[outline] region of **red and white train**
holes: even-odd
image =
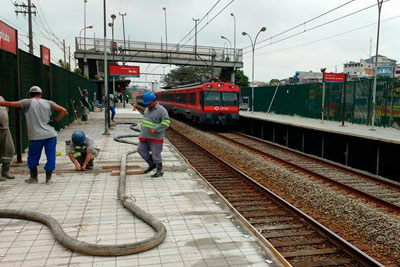
[[[216,82],[208,82],[201,84],[195,85],[183,88],[165,90],[161,92],[155,93],[158,101],[173,115],[182,115],[189,119],[201,124],[214,125],[232,125],[239,121],[239,94],[240,90],[238,86],[232,83]],[[142,96],[138,96],[138,103],[141,103]]]

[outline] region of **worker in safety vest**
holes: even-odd
[[[0,163],[2,163],[2,173],[1,171],[0,181],[4,181],[7,179],[14,179],[15,177],[9,174],[10,164],[12,160],[14,153],[14,146],[9,127],[8,108],[0,106]],[[0,96],[0,101],[4,101],[4,97]]]
[[[146,107],[143,116],[140,135],[139,139],[138,152],[144,160],[148,163],[149,167],[143,173],[147,173],[156,168],[157,172],[150,177],[159,177],[163,175],[161,154],[163,147],[163,143],[165,135],[165,130],[170,126],[170,122],[167,110],[156,101],[156,96],[151,92],[146,92],[143,96],[142,104]]]
[[[42,91],[40,87],[36,86],[32,86],[29,91],[31,98],[19,100],[18,102],[10,101],[0,101],[0,106],[20,108],[24,112],[26,119],[29,143],[28,158],[28,167],[30,170],[30,178],[24,181],[28,183],[38,183],[38,173],[37,169],[43,148],[45,148],[45,152],[47,159],[46,165],[44,167],[46,174],[46,184],[51,184],[51,177],[56,165],[56,155],[57,133],[54,127],[56,122],[62,119],[65,115],[67,111],[66,109],[49,100],[42,99]],[[50,119],[53,111],[59,112],[58,113],[53,120]]]
[[[94,165],[93,160],[98,156],[99,150],[95,146],[94,141],[81,130],[77,130],[73,132],[70,144],[68,148],[68,154],[70,159],[75,166],[76,170],[81,170],[92,169]]]

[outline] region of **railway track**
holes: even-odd
[[[329,265],[350,266],[384,266],[337,235],[275,194],[232,166],[228,163],[213,155],[200,145],[193,142],[182,134],[170,128],[167,132],[167,137],[175,147],[193,167],[218,193],[234,211],[238,218],[242,219],[252,230],[258,236],[277,253],[277,257],[283,257],[282,261],[287,265],[298,266],[325,266]]]
[[[303,172],[311,176],[339,187],[349,192],[365,199],[370,202],[374,202],[378,205],[400,214],[400,186],[394,183],[365,174],[361,173],[324,161],[314,158],[272,143],[239,133],[212,133],[215,135],[269,159],[276,162],[288,169],[297,173]]]

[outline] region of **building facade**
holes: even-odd
[[[358,80],[369,79],[374,77],[375,69],[375,61],[376,55],[366,60],[362,59],[358,62],[350,61],[344,64],[344,68],[343,73],[346,73],[348,76],[348,80]],[[396,73],[396,60],[391,59],[382,55],[378,55],[377,70],[377,75],[383,77],[394,78]]]

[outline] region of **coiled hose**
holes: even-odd
[[[7,209],[0,209],[0,218],[9,218],[33,221],[47,225],[50,229],[53,235],[58,242],[65,247],[73,251],[88,255],[97,256],[117,256],[134,254],[149,250],[157,246],[163,242],[166,236],[166,229],[162,222],[150,214],[141,209],[132,202],[125,194],[126,182],[126,168],[127,156],[136,152],[138,152],[135,150],[125,153],[122,157],[120,167],[120,175],[118,193],[119,202],[120,200],[124,207],[128,209],[131,213],[149,225],[155,230],[156,234],[152,237],[138,242],[118,245],[105,245],[93,244],[78,240],[71,237],[65,233],[61,225],[51,216],[32,211]],[[122,135],[114,138],[115,141],[129,144],[138,145],[136,143],[121,139],[131,137],[138,137],[137,133],[129,135]],[[135,131],[139,131],[134,123],[130,128]]]

